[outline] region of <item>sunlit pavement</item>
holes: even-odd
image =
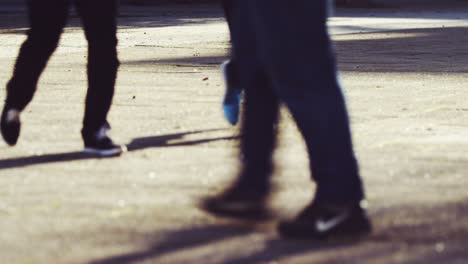
[[[19,143],[15,148],[0,145],[0,263],[348,263],[466,263],[468,238],[468,104],[467,98],[468,68],[468,13],[458,8],[429,11],[388,9],[338,9],[330,22],[330,31],[335,42],[342,82],[350,110],[356,150],[370,203],[369,212],[376,228],[371,236],[357,243],[315,243],[283,240],[276,234],[273,221],[254,227],[248,225],[214,218],[196,208],[199,198],[221,191],[237,171],[237,130],[223,121],[220,102],[224,90],[217,65],[224,60],[229,49],[227,30],[219,10],[209,6],[193,8],[177,6],[170,7],[142,6],[121,8],[119,39],[119,51],[122,64],[110,118],[115,138],[128,145],[130,151],[118,159],[91,159],[81,154],[80,130],[86,84],[86,43],[75,14],[66,30],[59,48],[49,64],[33,102],[22,115],[23,128]],[[312,198],[314,186],[309,180],[308,166],[303,144],[288,113],[284,110],[274,182],[276,189],[272,204],[280,219],[293,215]],[[4,90],[27,24],[21,5],[0,6],[0,87]]]

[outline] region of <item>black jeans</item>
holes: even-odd
[[[338,83],[335,63],[330,41],[326,26],[327,14],[327,0],[235,0],[231,13],[233,50],[239,64],[241,83],[245,91],[245,119],[243,125],[241,150],[244,164],[239,180],[241,184],[246,183],[261,191],[267,190],[272,166],[272,153],[275,147],[276,127],[278,116],[279,103],[283,102],[289,109],[307,145],[312,175],[317,185],[316,201],[332,203],[354,203],[363,199],[364,193],[352,145],[349,123],[344,99]]]
[[[111,105],[119,62],[117,57],[116,16],[118,5],[117,0],[74,0],[75,5],[82,20],[88,45],[88,90],[86,98],[86,105],[82,132],[84,136],[94,132],[106,123],[107,115]],[[15,66],[13,76],[7,86],[7,98],[6,103],[7,107],[23,110],[32,99],[37,87],[37,83],[50,57],[56,48],[68,17],[71,1],[67,0],[27,0],[30,24],[27,40],[22,44]]]

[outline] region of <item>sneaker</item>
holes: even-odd
[[[280,223],[278,228],[281,235],[288,238],[309,239],[317,239],[315,240],[329,239],[358,238],[371,232],[372,227],[370,222],[366,215],[365,211],[360,205],[348,206],[343,207],[322,205],[313,203],[307,207],[293,220]]]
[[[109,127],[107,126],[102,126],[97,132],[88,137],[86,136],[82,137],[84,138],[85,147],[84,152],[90,154],[96,155],[102,157],[107,157],[118,156],[127,151],[127,148],[123,145],[119,145],[115,144],[112,140],[107,134]]]
[[[1,118],[1,133],[4,139],[8,145],[13,146],[16,144],[20,133],[20,129],[21,125],[20,120],[20,111],[12,108],[8,108],[6,106],[3,110]]]
[[[217,216],[221,216],[235,218],[253,220],[263,220],[271,217],[271,215],[266,205],[266,201],[267,195],[261,192],[248,190],[237,185],[221,194],[216,196],[205,199],[201,204],[202,209]]]
[[[242,90],[237,87],[236,86],[233,80],[234,77],[230,70],[233,64],[229,61],[227,61],[221,65],[221,67],[225,81],[226,89],[225,95],[223,101],[223,109],[224,115],[227,121],[232,125],[236,125],[238,122],[240,113],[240,109],[242,94]]]

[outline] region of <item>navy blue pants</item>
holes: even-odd
[[[115,81],[119,62],[117,56],[116,20],[117,6],[117,0],[101,0],[97,1],[87,0],[74,0],[75,5],[82,20],[85,33],[89,45],[88,54],[88,88],[83,126],[83,134],[93,133],[101,126],[106,123],[107,114],[110,108],[114,92]],[[68,17],[71,0],[27,0],[30,24],[30,28],[27,39],[22,46],[15,65],[13,76],[7,86],[7,98],[6,103],[8,107],[23,110],[32,99],[37,87],[37,83],[50,57],[56,48]]]
[[[284,103],[291,113],[307,145],[312,175],[317,185],[315,201],[330,203],[354,203],[364,198],[364,193],[353,149],[346,106],[337,78],[336,67],[330,39],[326,28],[327,12],[327,0],[232,0],[230,9],[233,50],[239,65],[241,84],[245,91],[245,107],[241,148],[243,160],[243,169],[239,181],[247,184],[261,191],[267,191],[272,167],[272,155],[275,143],[279,104]]]

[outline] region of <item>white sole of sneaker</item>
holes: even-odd
[[[125,152],[127,152],[127,148],[125,146],[121,146],[123,147],[106,150],[97,149],[93,148],[86,147],[83,151],[85,153],[95,155],[101,157],[107,157],[118,156]]]

